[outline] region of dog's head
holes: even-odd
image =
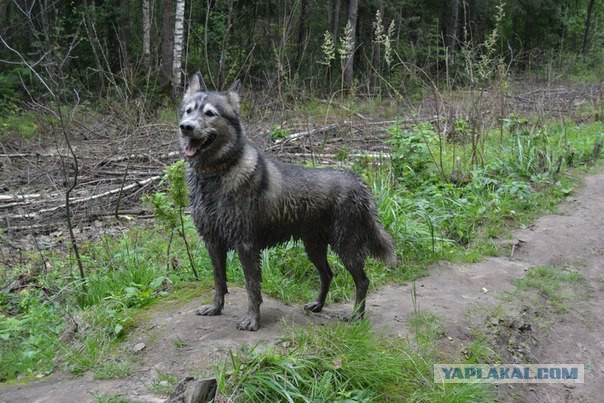
[[[238,93],[240,81],[236,80],[227,92],[208,92],[203,81],[201,74],[197,72],[190,79],[184,95],[180,112],[180,121],[179,126],[181,137],[181,146],[186,159],[193,159],[214,153],[231,143],[240,135],[239,110],[240,99]]]

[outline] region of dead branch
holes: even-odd
[[[113,163],[126,161],[131,160],[140,160],[149,161],[167,159],[177,157],[181,154],[179,153],[181,152],[176,151],[167,153],[154,155],[152,156],[148,154],[134,154],[123,156],[118,156],[105,159],[100,162],[102,163]]]
[[[38,193],[34,193],[36,194],[14,195],[0,195],[0,203],[9,203],[14,202],[31,200],[31,199],[43,197],[43,195]]]
[[[97,199],[117,194],[122,190],[122,192],[131,190],[137,188],[141,188],[157,180],[161,179],[162,175],[158,175],[127,185],[122,188],[118,187],[102,193],[86,197],[80,198],[68,199],[71,206],[91,201]],[[37,212],[17,215],[4,216],[0,219],[7,219],[11,220],[16,219],[33,219],[45,214],[52,213],[66,208],[66,204],[39,210]]]
[[[289,142],[297,140],[306,137],[321,133],[332,131],[338,128],[340,126],[337,124],[331,124],[324,127],[302,132],[292,134],[283,139],[278,139],[274,141],[274,145],[266,149],[270,150]]]
[[[346,158],[360,158],[383,159],[391,159],[391,153],[384,153],[368,152],[366,153],[350,153],[346,154]],[[315,154],[311,153],[287,153],[287,156],[303,158],[320,158],[331,159],[335,160],[338,159],[338,154],[326,153]]]

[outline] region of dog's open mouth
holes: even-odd
[[[216,138],[216,133],[212,133],[203,139],[197,139],[189,138],[187,143],[184,148],[184,153],[187,158],[192,158],[196,156],[200,151],[207,147],[211,145]]]

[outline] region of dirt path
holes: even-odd
[[[561,206],[559,214],[542,217],[532,227],[517,232],[517,238],[525,241],[512,258],[490,258],[480,263],[468,265],[443,264],[433,269],[431,276],[416,281],[417,306],[411,303],[411,286],[388,286],[371,294],[368,303],[369,318],[375,327],[385,328],[394,335],[411,336],[407,322],[418,305],[420,310],[438,315],[445,320],[446,340],[460,347],[470,340],[470,312],[502,304],[501,294],[514,288],[512,280],[523,276],[529,268],[540,265],[572,266],[580,271],[586,280],[589,296],[571,306],[569,312],[552,317],[548,329],[532,326],[529,351],[525,351],[535,363],[585,363],[585,383],[572,388],[562,385],[526,385],[501,388],[502,400],[535,401],[571,401],[598,402],[604,392],[604,327],[602,304],[604,300],[604,245],[602,241],[604,231],[604,173],[586,177],[585,186],[573,200]],[[306,316],[300,306],[288,306],[268,297],[263,306],[263,329],[250,333],[235,330],[236,317],[244,313],[246,301],[245,290],[233,289],[228,297],[224,315],[220,317],[199,317],[194,315],[195,308],[204,301],[194,300],[184,305],[164,306],[152,315],[145,327],[137,329],[129,338],[129,344],[144,343],[146,348],[139,352],[140,366],[133,377],[121,380],[99,381],[86,376],[76,379],[58,376],[53,379],[20,386],[14,385],[0,389],[0,402],[77,402],[92,401],[94,394],[121,394],[135,400],[149,402],[163,400],[149,392],[149,385],[156,373],[170,373],[179,376],[209,373],[217,361],[223,359],[228,349],[244,345],[269,345],[276,342],[290,324],[322,323],[333,320],[349,310],[350,306],[339,304],[328,306],[321,316]]]

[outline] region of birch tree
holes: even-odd
[[[151,58],[150,45],[150,34],[151,30],[150,15],[149,0],[142,0],[142,6],[143,22],[142,20],[143,28],[143,44],[142,42],[143,50],[143,65],[146,71],[149,71]]]
[[[181,83],[181,71],[184,36],[184,22],[185,0],[176,0],[176,7],[174,33],[173,60],[172,69],[172,94],[174,98],[180,93]]]

